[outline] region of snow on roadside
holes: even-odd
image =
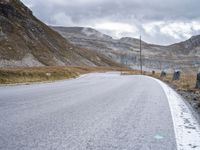
[[[162,87],[167,96],[171,112],[173,120],[174,125],[174,129],[176,138],[177,146],[177,150],[200,150],[200,127],[198,122],[194,116],[193,116],[191,111],[182,99],[180,95],[179,95],[171,88],[167,85],[161,81],[157,79],[155,79]]]

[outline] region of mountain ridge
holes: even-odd
[[[0,67],[20,67],[43,66],[77,65],[98,66],[119,66],[118,64],[110,60],[103,55],[93,51],[78,47],[71,43],[60,35],[60,34],[50,28],[45,24],[36,18],[33,14],[31,10],[27,7],[19,0],[1,0],[0,3]]]
[[[108,39],[119,41],[124,41],[128,43],[131,43],[131,39],[134,43],[135,42],[139,44],[140,40],[136,38],[132,37],[122,37],[118,39],[114,39],[110,36],[100,32],[100,31],[97,30],[93,28],[89,27],[82,27],[78,26],[72,27],[56,26],[51,26],[52,29],[56,29],[60,31],[66,32],[66,30],[70,33],[75,33],[75,31],[78,35],[83,30],[85,29],[86,31],[87,29],[94,33],[100,34],[100,35],[96,35],[96,37],[101,37],[106,36],[104,37],[108,37]],[[184,44],[184,48],[192,48],[199,46],[200,46],[200,35],[193,35],[195,36],[190,36],[192,37],[188,39],[183,41],[167,45],[163,45],[152,43],[146,42],[142,40],[142,44],[146,44],[154,46],[167,47],[173,47],[175,45]],[[192,47],[190,45],[190,47],[183,43],[192,43],[196,45]],[[103,36],[99,36],[102,35],[103,35]],[[74,32],[73,31],[74,29]]]
[[[120,39],[115,39],[92,28],[80,27],[58,27],[48,26],[39,20],[33,15],[32,11],[19,0],[1,0],[0,3],[0,67],[20,67],[43,66],[54,66],[75,65],[82,66],[80,65],[93,66],[120,66],[120,64],[126,65],[132,68],[138,68],[140,59],[139,57],[140,43],[139,39],[128,37],[124,37]],[[152,69],[159,69],[179,68],[186,65],[186,67],[200,65],[200,35],[196,35],[185,41],[167,46],[153,44],[142,41],[142,54],[144,67]]]
[[[100,52],[110,58],[110,59],[119,63],[127,64],[129,66],[133,68],[138,68],[139,64],[139,59],[140,41],[139,39],[128,37],[124,37],[119,39],[107,38],[96,38],[98,35],[95,36],[95,38],[90,38],[92,37],[86,35],[84,36],[79,36],[80,32],[76,30],[78,27],[62,27],[62,31],[59,30],[60,27],[50,27],[58,32],[64,37],[71,42],[83,48],[89,49]],[[199,48],[200,44],[200,36],[194,36],[187,40],[182,42],[173,44],[168,46],[160,45],[153,44],[142,41],[142,55],[144,60],[144,64],[145,64],[147,68],[156,69],[170,69],[170,68],[174,69],[187,66],[188,69],[189,65],[194,66],[200,63],[200,52]],[[98,31],[94,29],[93,33],[103,34]],[[83,28],[85,27],[80,27]]]

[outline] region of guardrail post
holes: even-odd
[[[179,80],[181,75],[181,72],[179,71],[175,71],[173,75],[173,82],[175,80]]]
[[[162,71],[160,75],[160,77],[166,77],[167,73],[164,71]]]
[[[200,89],[200,71],[197,75],[196,86],[196,88]]]

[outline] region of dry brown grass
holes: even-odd
[[[195,89],[196,81],[196,75],[193,73],[189,74],[181,73],[180,80],[174,81],[172,80],[173,76],[173,74],[169,74],[169,73],[165,76],[167,77],[160,77],[160,73],[157,73],[153,74],[149,72],[143,72],[143,74],[159,79],[173,86],[178,90],[187,91],[195,91],[198,89]],[[133,71],[129,71],[124,74],[140,74],[140,71],[135,70]]]
[[[124,72],[123,70],[121,74],[124,75],[140,75],[142,73],[138,70],[125,70]]]
[[[178,90],[186,91],[195,90],[196,80],[196,75],[194,74],[186,74],[182,73],[180,77],[180,80],[174,81],[172,80],[173,76],[173,74],[167,74],[167,76],[166,77],[162,77],[161,79],[160,74],[150,75],[157,78],[167,83],[172,85]]]
[[[84,74],[92,72],[96,72],[115,71],[122,71],[120,70],[126,71],[127,69],[125,68],[121,69],[123,68],[99,67],[92,67],[84,66],[86,67],[73,66],[69,66],[61,67],[55,66],[57,67],[40,67],[28,68],[24,68],[4,69],[0,69],[0,84],[4,84],[23,83],[37,82],[48,81],[60,80],[65,79],[74,78],[82,74]]]
[[[107,67],[92,67],[84,66],[86,67],[74,66],[69,66],[61,67],[55,66],[57,67],[44,67],[24,68],[4,69],[0,69],[0,84],[24,83],[36,82],[49,81],[59,80],[73,78],[80,76],[78,75],[94,72],[119,71],[122,71],[123,76],[124,75],[136,75],[140,74],[140,70],[130,70],[125,68]],[[190,75],[182,73],[179,81],[172,81],[172,74],[167,74],[167,76],[162,78],[160,77],[160,73],[157,73],[153,74],[149,72],[144,72],[143,74],[157,78],[165,82],[174,86],[177,90],[188,91],[197,90],[195,89],[196,79],[196,75],[194,74],[190,74]]]

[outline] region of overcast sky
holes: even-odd
[[[32,9],[34,15],[46,23],[50,25],[69,26],[77,26],[90,27],[94,28],[115,38],[120,38],[126,36],[138,38],[141,33],[144,41],[152,43],[162,44],[166,45],[188,39],[189,38],[194,35],[200,34],[200,0],[33,0],[22,0],[26,5]]]

